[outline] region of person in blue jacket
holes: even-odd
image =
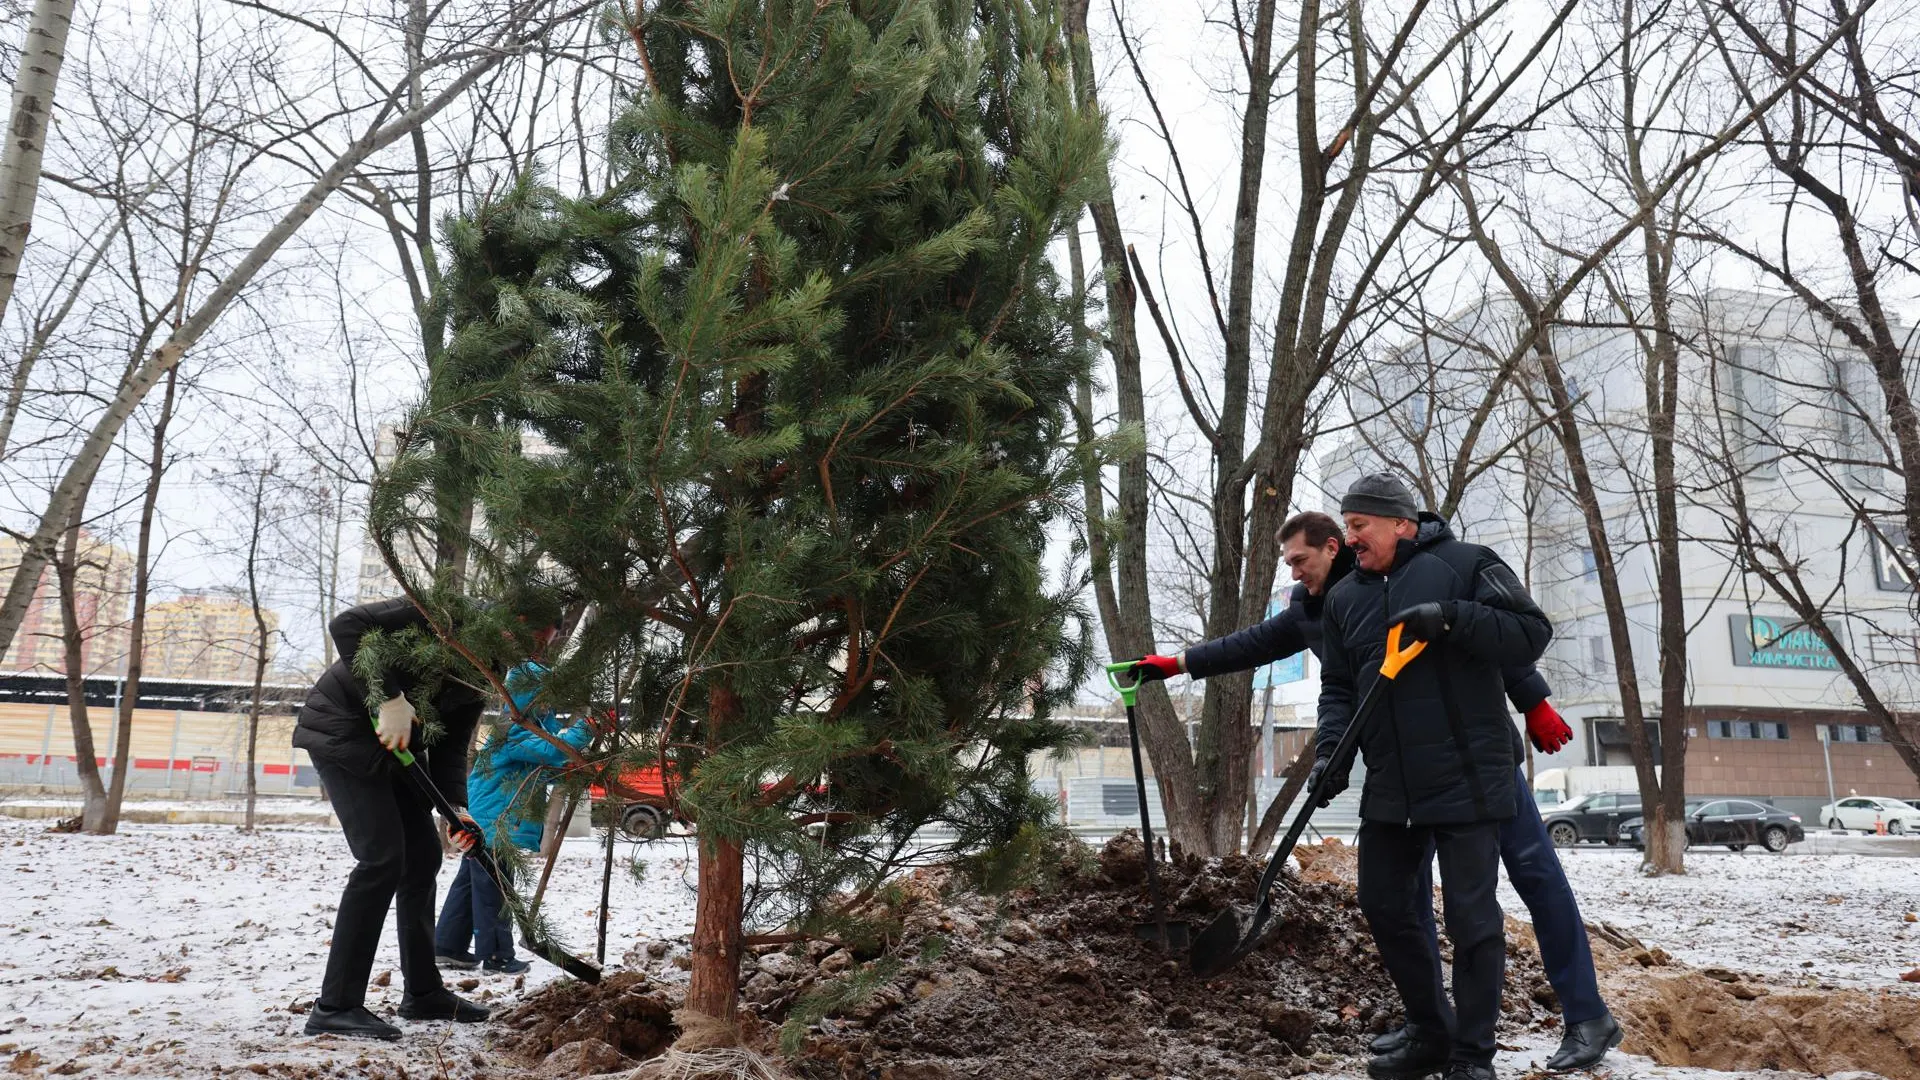
[[[499,844],[502,827],[508,842],[523,849],[538,850],[542,837],[542,822],[511,813],[513,805],[527,784],[546,784],[551,776],[542,772],[570,764],[563,751],[518,724],[509,723],[490,738],[475,758],[467,784],[469,812],[485,834],[489,844]],[[443,966],[515,974],[531,966],[514,955],[512,918],[504,911],[504,900],[494,881],[470,859],[464,859],[448,892],[435,932],[437,958]],[[590,728],[581,722],[562,723],[550,708],[537,704],[541,680],[548,668],[530,660],[508,672],[506,687],[519,713],[576,749],[584,748],[592,736]]]
[[[1546,1066],[1555,1071],[1585,1068],[1599,1062],[1622,1035],[1599,992],[1585,924],[1522,772],[1515,777],[1516,814],[1500,826],[1500,855],[1509,879],[1531,913],[1545,971],[1561,1003],[1565,1033],[1562,1044]],[[1176,656],[1147,656],[1135,662],[1141,678],[1163,678],[1182,673],[1198,679],[1255,668],[1310,649],[1318,657],[1322,647],[1321,609],[1327,592],[1353,569],[1354,557],[1342,541],[1340,525],[1326,513],[1306,512],[1291,517],[1280,529],[1283,559],[1296,582],[1285,608],[1269,619],[1216,640],[1193,646]],[[1571,740],[1572,731],[1549,702],[1550,686],[1531,666],[1504,672],[1508,699],[1525,718],[1529,738],[1542,753],[1555,753]],[[1404,1025],[1373,1040],[1372,1052],[1385,1055],[1404,1048],[1410,1033]],[[1435,969],[1439,967],[1437,929],[1430,904],[1420,910]],[[1423,868],[1420,895],[1431,895],[1431,859]],[[1313,767],[1316,775],[1326,764],[1318,759]]]

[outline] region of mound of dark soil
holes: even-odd
[[[1398,1003],[1354,900],[1351,850],[1336,843],[1301,850],[1302,876],[1286,881],[1263,946],[1228,973],[1207,981],[1133,932],[1134,924],[1151,920],[1141,845],[1130,833],[1108,844],[1095,858],[1066,859],[1058,887],[996,899],[945,894],[946,876],[934,871],[915,876],[893,904],[903,930],[890,955],[910,958],[893,975],[808,1027],[792,1069],[808,1079],[1071,1076],[1126,1077],[1264,1077],[1302,1072],[1363,1051],[1366,1039],[1398,1022]],[[508,1018],[516,1032],[507,1047],[525,1060],[539,1060],[581,1038],[602,1039],[633,1059],[657,1033],[669,1040],[670,999],[633,975],[621,974],[597,989],[577,986],[532,999]],[[742,966],[743,1006],[771,1032],[821,990],[882,961],[818,942],[751,954]],[[1241,857],[1215,862],[1183,858],[1161,875],[1175,915],[1199,928],[1228,904],[1249,902],[1262,866]],[[1510,947],[1506,1023],[1509,1029],[1554,1023],[1552,997],[1531,949]],[[663,983],[679,976],[669,955],[656,960]],[[643,1020],[615,1022],[636,1010]]]

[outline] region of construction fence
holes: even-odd
[[[248,722],[246,713],[181,710],[136,709],[133,714],[128,792],[186,798],[219,798],[245,792]],[[71,722],[67,705],[0,703],[0,792],[76,793],[81,790]],[[286,714],[261,715],[256,754],[256,786],[262,794],[320,795],[318,776],[304,752],[291,747],[294,716]],[[115,716],[109,709],[90,709],[96,762],[105,769],[117,753]]]

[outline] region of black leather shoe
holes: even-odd
[[[401,1018],[411,1020],[452,1020],[463,1023],[481,1022],[489,1018],[490,1009],[459,997],[443,988],[423,995],[404,994],[397,1012]]]
[[[1610,1013],[1597,1018],[1569,1026],[1555,1055],[1547,1061],[1545,1068],[1550,1071],[1570,1071],[1588,1068],[1600,1062],[1610,1050],[1622,1042],[1624,1033]]]
[[[329,1034],[396,1041],[403,1034],[399,1028],[382,1020],[365,1007],[334,1009],[315,1004],[310,1010],[304,1029],[306,1035],[322,1035]]]
[[[1387,1054],[1402,1047],[1411,1035],[1411,1029],[1404,1024],[1374,1037],[1369,1044],[1369,1051],[1375,1055]]]
[[[1424,1034],[1411,1034],[1396,1050],[1373,1057],[1368,1063],[1368,1075],[1375,1080],[1421,1080],[1439,1073],[1448,1066],[1451,1049],[1450,1041],[1444,1038],[1435,1039]]]
[[[1490,1064],[1465,1063],[1455,1063],[1450,1065],[1445,1075],[1445,1080],[1496,1080],[1496,1072]]]

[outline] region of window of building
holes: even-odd
[[[1582,574],[1583,578],[1588,581],[1597,581],[1597,559],[1594,549],[1585,546],[1578,548],[1579,552]]]
[[[1885,736],[1877,725],[1858,724],[1854,725],[1827,725],[1830,740],[1837,743],[1885,743]]]
[[[1839,471],[1855,486],[1871,487],[1879,477],[1879,468],[1869,462],[1882,456],[1878,442],[1869,437],[1868,419],[1876,390],[1870,366],[1863,357],[1841,352],[1829,358],[1828,369],[1830,407],[1833,413],[1836,456],[1846,462]]]
[[[1787,724],[1778,722],[1717,720],[1706,723],[1709,738],[1756,740],[1785,740],[1789,738]]]
[[[1727,367],[1724,384],[1733,421],[1729,426],[1739,461],[1749,477],[1773,478],[1778,476],[1778,455],[1772,434],[1781,420],[1777,397],[1777,359],[1775,350],[1769,347],[1744,345],[1730,348],[1727,353]]]
[[[1586,640],[1590,670],[1597,673],[1611,670],[1610,638],[1605,635],[1588,636]]]

